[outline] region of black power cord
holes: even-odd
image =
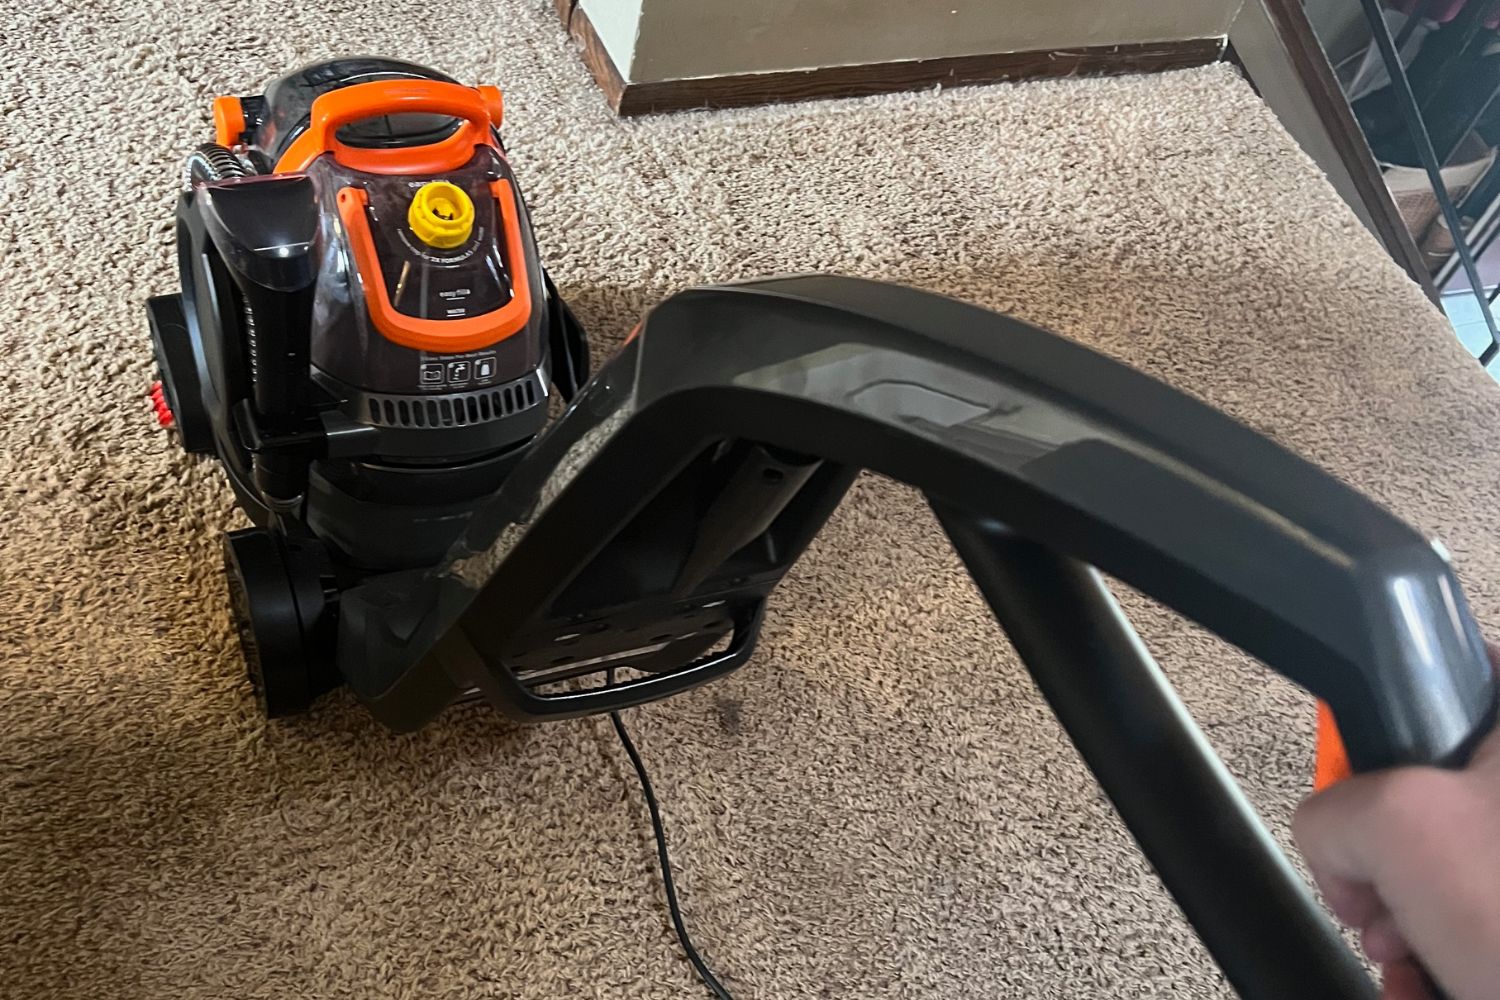
[[[634,767],[650,814],[664,889],[674,930],[683,950],[703,982],[718,1000],[733,1000],[732,996],[710,969],[695,947],[687,930],[679,904],[668,853],[664,828],[656,796],[642,760],[625,727],[619,711],[611,711],[609,716],[618,737]],[[614,671],[610,668],[607,679],[611,685],[614,680]]]

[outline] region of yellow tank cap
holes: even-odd
[[[408,213],[408,223],[415,236],[427,245],[441,249],[450,249],[461,245],[468,240],[473,228],[475,213],[474,205],[467,193],[456,185],[445,181],[432,181],[418,189],[411,202]]]

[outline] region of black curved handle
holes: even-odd
[[[1375,1000],[1369,977],[1286,859],[1137,636],[1098,572],[1017,534],[993,518],[933,502],[936,515],[1042,694],[1141,848],[1236,991],[1245,1000]]]
[[[1207,405],[1093,351],[1005,316],[913,289],[848,278],[809,276],[688,290],[650,312],[637,337],[590,382],[567,415],[543,438],[432,578],[433,605],[445,608],[404,641],[397,668],[432,644],[484,587],[509,588],[506,566],[549,567],[590,558],[691,457],[724,440],[746,440],[892,476],[958,508],[996,516],[1028,538],[1125,581],[1242,647],[1331,704],[1355,768],[1459,763],[1494,723],[1497,689],[1480,636],[1445,557],[1432,543],[1363,495]],[[520,628],[534,609],[512,597],[494,601],[493,631]]]
[[[814,276],[693,290],[669,298],[648,317],[633,364],[635,421],[684,418],[689,410],[711,430],[753,436],[779,446],[886,473],[966,509],[995,514],[1029,537],[1115,575],[1219,633],[1329,702],[1340,723],[1352,764],[1361,771],[1401,764],[1458,764],[1494,723],[1497,690],[1480,635],[1445,556],[1434,544],[1366,497],[1220,412],[1126,366],[1017,320],[913,289],[854,279]],[[714,400],[690,408],[685,398],[695,390]]]
[[[1040,658],[1073,683],[1053,685],[1048,697],[1185,909],[1247,997],[1368,997],[1369,984],[1223,772],[1122,620],[1092,566],[1109,573],[1232,641],[1331,704],[1357,770],[1408,764],[1458,765],[1494,724],[1498,686],[1458,584],[1441,550],[1372,501],[1223,414],[1141,373],[1019,321],[934,295],[874,282],[817,275],[690,290],[656,307],[633,340],[594,377],[438,567],[401,601],[412,621],[364,631],[351,683],[377,711],[398,694],[475,686],[507,705],[505,663],[477,654],[456,665],[440,651],[465,629],[492,638],[521,633],[614,537],[653,508],[664,483],[724,442],[753,441],[845,469],[869,468],[926,492],[1033,672]],[[1111,746],[1125,746],[1152,760],[1147,775],[1174,774],[1184,797],[1163,796],[1163,783],[1136,780]],[[1265,890],[1253,907],[1220,891],[1225,879]],[[1118,698],[1060,698],[1109,676]],[[436,701],[391,717],[411,727],[436,710]],[[645,599],[621,580],[620,607]]]

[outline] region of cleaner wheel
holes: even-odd
[[[254,528],[229,533],[225,539],[224,554],[231,599],[231,611],[249,674],[267,718],[281,718],[306,712],[316,697],[338,684],[331,660],[332,612],[326,597],[316,554],[288,546],[264,529]]]
[[[152,387],[151,395],[158,419],[163,426],[177,426],[184,450],[192,454],[207,455],[215,451],[211,420],[202,400],[197,370],[193,356],[189,332],[180,294],[148,298],[147,309],[154,357],[161,379]]]

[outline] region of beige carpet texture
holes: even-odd
[[[145,298],[177,289],[172,210],[182,156],[209,135],[212,96],[258,92],[267,79],[307,61],[350,52],[402,56],[506,91],[508,148],[533,212],[543,257],[605,356],[653,301],[692,283],[810,270],[840,271],[938,290],[1058,331],[1208,400],[1366,491],[1449,546],[1482,623],[1500,633],[1500,390],[1464,352],[1435,309],[1386,257],[1245,82],[1225,66],[1146,77],[1064,81],[620,121],[611,118],[547,0],[383,0],[290,5],[267,0],[5,0],[0,18],[0,756],[0,996],[7,1000],[231,998],[668,998],[705,996],[669,930],[640,790],[605,719],[519,729],[479,706],[460,706],[417,735],[391,736],[341,691],[304,718],[271,725],[260,719],[230,624],[219,552],[222,532],[241,523],[215,465],[187,458],[151,417]],[[662,800],[688,918],[703,951],[738,998],[1223,997],[1231,994],[1042,703],[917,494],[867,476],[776,596],[759,653],[733,678],[628,715]],[[1279,838],[1311,779],[1312,704],[1306,696],[1201,630],[1130,594],[1123,597],[1144,637]]]

